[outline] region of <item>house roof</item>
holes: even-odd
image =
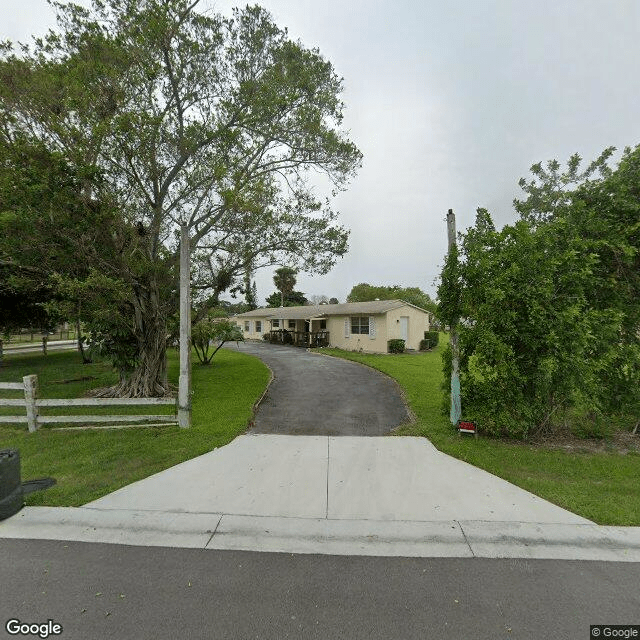
[[[297,319],[324,318],[330,316],[361,314],[382,314],[388,311],[405,306],[409,306],[426,312],[425,310],[406,302],[397,299],[389,300],[335,304],[311,305],[273,308],[265,307],[238,314],[233,317],[242,318],[252,318],[257,317],[269,319]]]

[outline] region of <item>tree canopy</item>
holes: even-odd
[[[281,292],[277,291],[266,298],[267,306],[276,308],[282,306],[288,307],[289,306],[302,306],[308,304],[308,300],[303,292],[297,291],[290,291],[284,299],[284,305],[282,305],[282,297]]]
[[[274,284],[280,293],[281,298],[281,302],[280,306],[284,306],[284,301],[293,291],[297,281],[296,277],[297,273],[296,269],[286,266],[277,268],[273,277]]]
[[[376,300],[401,299],[409,303],[431,312],[434,313],[436,309],[436,305],[430,296],[417,287],[402,287],[398,285],[387,286],[383,285],[373,285],[366,283],[360,283],[352,288],[347,297],[347,302],[363,302]]]
[[[74,171],[99,173],[102,181],[99,191],[91,180],[80,180],[76,190],[85,202],[106,199],[118,220],[114,245],[119,255],[118,269],[101,272],[101,256],[87,257],[85,266],[116,281],[135,341],[135,368],[116,391],[125,395],[159,395],[167,392],[165,347],[167,319],[176,307],[177,227],[185,221],[192,239],[195,291],[210,291],[214,298],[239,283],[249,270],[283,262],[313,272],[326,273],[347,249],[348,232],[339,225],[329,202],[316,199],[306,177],[310,169],[325,173],[336,190],[344,189],[361,163],[361,153],[340,128],[344,106],[340,98],[343,81],[318,51],[291,40],[266,11],[256,6],[235,10],[231,17],[196,12],[197,0],[143,0],[131,2],[93,0],[91,8],[57,2],[58,28],[15,54],[6,43],[0,53],[0,145],[11,148],[24,139],[62,157]],[[102,234],[113,230],[103,219]],[[8,259],[25,262],[15,251]],[[15,223],[29,230],[21,215]]]
[[[579,173],[580,157],[573,156],[563,174],[557,161],[532,166],[533,180],[519,182],[528,197],[515,203],[521,219],[497,232],[487,211],[479,208],[474,227],[461,234],[460,247],[450,252],[441,278],[439,316],[450,325],[460,317],[460,378],[464,409],[477,417],[487,432],[525,436],[572,428],[583,433],[599,433],[608,418],[616,414],[624,421],[638,415],[640,400],[637,382],[640,374],[640,147],[626,150],[615,170],[605,165],[612,152],[608,150],[583,173]]]

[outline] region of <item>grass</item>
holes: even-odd
[[[549,447],[482,437],[462,437],[453,429],[448,416],[442,413],[442,394],[440,387],[442,376],[440,352],[446,343],[441,333],[441,345],[432,351],[420,354],[380,355],[362,354],[333,349],[322,349],[323,353],[362,363],[393,377],[403,389],[408,403],[415,415],[415,421],[398,429],[395,434],[427,437],[441,451],[490,472],[551,502],[600,524],[640,526],[640,456],[637,452],[621,453],[614,450],[601,452],[564,451]]]
[[[252,415],[253,406],[263,392],[270,376],[268,369],[257,359],[232,349],[219,350],[210,366],[192,365],[193,397],[192,426],[189,430],[172,427],[154,427],[119,430],[55,431],[43,426],[35,433],[28,433],[25,425],[0,424],[0,449],[15,448],[20,450],[23,481],[48,476],[56,478],[57,484],[50,489],[28,495],[25,502],[30,505],[79,506],[135,481],[226,444],[245,430]],[[0,370],[0,381],[20,381],[23,375],[38,374],[41,397],[80,397],[89,389],[115,383],[117,376],[107,361],[82,366],[77,352],[55,352],[46,356],[10,356]],[[178,363],[175,351],[168,352],[169,380],[177,384]],[[144,413],[147,408],[110,407],[101,411],[112,414],[134,412]],[[2,391],[2,397],[20,397],[12,392]],[[17,414],[22,410],[12,407],[2,412]],[[165,407],[152,407],[153,412],[161,413]],[[98,408],[90,407],[90,412],[98,412]],[[62,413],[71,413],[67,407]]]

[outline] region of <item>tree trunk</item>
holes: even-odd
[[[86,356],[83,343],[85,337],[81,335],[81,326],[79,316],[78,316],[75,323],[76,329],[77,344],[78,350],[81,356],[83,364],[88,364],[92,363],[92,360]]]
[[[139,359],[137,368],[123,381],[113,388],[114,395],[121,397],[162,397],[170,394],[172,390],[167,380],[166,349],[167,333],[165,311],[161,302],[161,298],[158,283],[152,279],[148,282],[134,287],[134,301],[136,325],[136,334],[138,339]]]

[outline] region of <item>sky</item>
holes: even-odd
[[[364,156],[362,168],[347,190],[334,200],[334,208],[340,211],[340,223],[351,230],[349,251],[325,277],[299,273],[297,288],[307,294],[337,297],[341,303],[355,284],[418,286],[435,298],[438,278],[447,249],[446,210],[454,209],[459,232],[473,224],[477,207],[488,208],[498,228],[516,220],[512,199],[523,196],[517,180],[528,175],[531,164],[555,158],[564,163],[576,151],[589,163],[607,146],[622,148],[640,144],[640,2],[636,0],[386,0],[265,0],[259,3],[271,12],[277,24],[307,47],[317,47],[344,79],[345,128]],[[0,0],[0,38],[25,41],[55,25],[54,13],[44,0]],[[274,290],[271,268],[256,273],[259,303]],[[227,15],[240,3],[229,0],[201,0],[201,6]]]

